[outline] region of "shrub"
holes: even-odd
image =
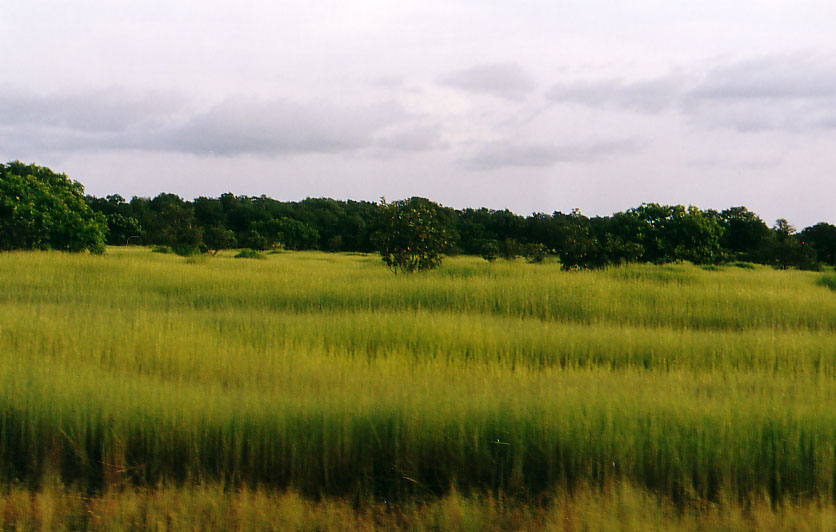
[[[483,243],[480,249],[480,254],[482,258],[492,264],[498,257],[500,252],[499,244],[494,240],[490,240]]]
[[[236,258],[259,259],[267,259],[264,255],[255,250],[251,249],[244,249],[234,256]]]

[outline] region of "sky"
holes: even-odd
[[[629,0],[481,0],[226,1],[4,0],[0,4],[0,161],[36,162],[84,183],[87,194],[153,197],[163,191],[190,198],[223,194],[265,195],[284,201],[315,197],[372,200],[423,196],[452,207],[506,208],[523,215],[580,209],[585,215],[607,215],[649,202],[691,205],[719,210],[744,204],[771,225],[781,216],[799,229],[823,221],[836,223],[836,3],[831,0]]]

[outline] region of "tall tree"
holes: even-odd
[[[52,249],[78,252],[86,250],[96,253],[104,252],[107,227],[105,217],[100,213],[93,211],[85,201],[84,188],[80,183],[69,179],[65,174],[57,174],[45,167],[24,164],[17,161],[0,165],[0,250],[25,249]]]
[[[434,268],[441,264],[443,251],[447,245],[447,236],[439,216],[440,206],[424,198],[414,197],[407,200],[401,200],[389,203],[382,199],[378,222],[379,230],[376,236],[379,251],[383,260],[395,273],[420,271]]]

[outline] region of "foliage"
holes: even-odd
[[[480,251],[480,255],[482,258],[492,264],[498,257],[500,253],[500,248],[498,243],[494,240],[489,240],[484,242],[481,246]]]
[[[795,268],[805,270],[815,270],[819,268],[816,258],[816,252],[813,247],[802,242],[796,234],[796,230],[784,219],[778,219],[769,235],[762,243],[757,252],[757,257],[760,262],[782,269]]]
[[[721,239],[721,244],[733,257],[745,260],[752,260],[770,236],[770,231],[766,224],[754,213],[742,206],[728,208],[718,214],[724,230]]]
[[[816,260],[829,265],[836,265],[836,226],[831,224],[822,222],[810,227],[806,228],[798,234],[798,238],[801,244],[807,245],[814,249],[816,253]]]
[[[504,238],[499,244],[499,255],[504,259],[510,261],[516,260],[523,252],[522,247],[516,239],[512,238]]]
[[[105,235],[107,228],[105,217],[94,211],[85,203],[82,185],[63,174],[56,174],[47,168],[15,162],[0,165],[0,251],[19,249],[51,249],[77,252],[85,250],[95,253],[102,253],[105,248]]]
[[[688,206],[649,203],[607,216],[586,217],[576,209],[569,213],[535,213],[525,218],[507,210],[471,209],[456,210],[423,200],[432,206],[436,226],[445,236],[441,253],[450,256],[460,253],[480,255],[486,242],[497,242],[499,257],[513,260],[531,250],[544,248],[547,254],[557,254],[565,269],[600,268],[634,262],[668,263],[686,261],[704,265],[717,265],[732,261],[755,262],[781,268],[816,268],[819,263],[836,263],[836,231],[831,224],[820,223],[797,234],[786,224],[771,230],[756,214],[741,205],[720,212]],[[379,224],[384,206],[368,202],[342,201],[325,198],[310,198],[297,202],[282,202],[263,196],[254,197],[223,194],[218,198],[199,197],[190,203],[173,194],[163,193],[152,199],[134,197],[129,203],[117,195],[104,198],[87,197],[88,204],[107,217],[110,231],[109,243],[119,244],[130,233],[140,227],[141,242],[147,245],[180,243],[198,245],[217,251],[216,246],[240,246],[260,250],[274,249],[339,251],[367,253],[376,250],[382,234]]]
[[[376,238],[378,250],[387,266],[396,273],[403,272],[408,273],[435,268],[442,263],[442,253],[447,243],[447,235],[439,220],[438,205],[423,198],[414,197],[409,199],[387,203],[385,199],[381,201]]]
[[[195,255],[201,254],[202,251],[200,246],[192,244],[187,244],[179,243],[181,244],[176,244],[171,247],[172,252],[177,255],[187,257]]]
[[[821,277],[818,281],[820,285],[825,286],[831,290],[836,291],[836,275],[832,274],[828,274]]]
[[[279,241],[285,249],[293,250],[316,249],[320,237],[319,232],[308,224],[288,217],[282,217],[275,222],[275,231]]]
[[[548,251],[544,244],[537,243],[529,243],[524,246],[523,252],[528,263],[539,263],[544,261],[548,254]]]
[[[634,219],[632,223],[622,225],[622,236],[624,240],[639,243],[642,248],[642,260],[658,264],[679,261],[688,261],[698,264],[718,263],[721,255],[720,239],[722,232],[722,227],[716,218],[692,206],[686,208],[681,205],[670,206],[648,203],[629,210],[625,213],[626,217]]]
[[[214,256],[220,251],[233,248],[236,244],[236,240],[234,232],[228,229],[216,225],[208,227],[204,232],[203,239],[204,243]]]
[[[237,253],[234,258],[260,259],[267,259],[264,255],[255,250],[251,249],[244,249]]]

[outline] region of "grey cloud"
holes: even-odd
[[[830,99],[836,94],[836,58],[812,55],[796,54],[787,56],[772,56],[719,66],[709,71],[701,84],[694,88],[690,96],[703,99],[770,100],[803,100]]]
[[[399,127],[392,131],[388,131],[377,138],[376,144],[383,148],[400,151],[423,151],[446,148],[447,144],[442,139],[442,134],[441,127],[437,124],[432,125],[413,125],[406,127]]]
[[[516,63],[498,63],[475,66],[471,68],[449,72],[439,77],[438,81],[442,84],[470,92],[487,94],[508,99],[520,99],[533,90],[536,86],[532,78]]]
[[[746,159],[736,160],[729,158],[707,158],[690,160],[686,162],[686,166],[693,168],[716,169],[716,168],[725,169],[735,169],[739,171],[746,170],[753,170],[758,171],[772,169],[781,165],[783,161],[783,157],[769,157],[758,159]]]
[[[281,101],[265,102],[238,98],[226,101],[204,112],[190,118],[183,124],[166,133],[154,142],[157,149],[197,153],[212,153],[222,155],[249,154],[277,154],[313,152],[326,153],[358,149],[372,144],[373,135],[378,129],[404,118],[406,114],[400,106],[392,102],[368,107],[346,108]]]
[[[633,82],[627,82],[617,79],[588,82],[580,82],[555,85],[546,93],[546,97],[550,100],[557,103],[572,103],[584,105],[591,107],[605,107],[626,109],[644,112],[655,113],[671,107],[675,103],[683,85],[683,80],[673,77],[669,77]]]
[[[86,92],[72,92],[42,95],[6,86],[0,88],[0,125],[13,126],[42,126],[89,133],[114,133],[126,131],[133,127],[159,125],[170,115],[183,108],[185,100],[182,96],[171,92],[158,92],[142,94],[133,94],[118,88],[103,89]]]
[[[607,159],[613,156],[633,152],[638,148],[637,142],[630,140],[611,140],[609,141],[595,141],[567,144],[530,144],[511,142],[497,142],[486,145],[481,148],[472,156],[462,161],[465,167],[476,170],[488,170],[509,167],[546,167],[561,163],[592,163]]]
[[[395,103],[353,108],[311,103],[303,104],[284,100],[266,101],[234,97],[199,113],[187,108],[185,97],[176,94],[156,93],[137,95],[116,89],[67,94],[38,95],[0,87],[0,143],[17,153],[33,153],[49,151],[129,149],[224,155],[249,154],[280,154],[314,152],[335,152],[372,146],[377,130],[406,118],[406,112]]]
[[[828,120],[836,103],[836,57],[796,54],[788,56],[774,56],[720,66],[709,71],[701,82],[683,95],[680,102],[680,109],[696,122],[711,127],[723,127],[743,131],[781,130],[790,131],[803,131],[834,127]]]
[[[573,103],[595,108],[615,108],[646,113],[658,113],[666,110],[679,112],[696,124],[713,128],[727,128],[744,132],[770,130],[805,131],[820,129],[836,129],[833,110],[836,105],[836,56],[794,54],[787,56],[773,56],[715,66],[701,75],[674,75],[636,82],[627,82],[615,79],[559,84],[552,87],[545,95],[554,103]]]

